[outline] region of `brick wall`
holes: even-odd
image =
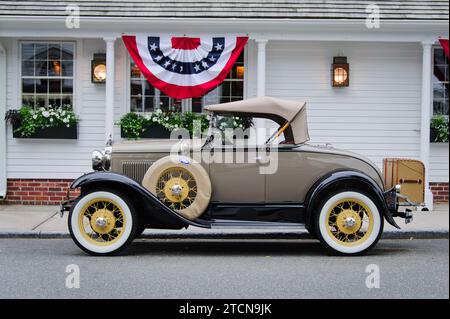
[[[39,205],[56,205],[65,200],[67,195],[67,190],[73,180],[69,179],[8,179],[7,184],[7,195],[5,203],[10,204]],[[77,196],[76,191],[71,191],[71,196]]]
[[[434,198],[433,198],[435,203],[448,203],[449,201],[449,183],[430,183],[430,188],[433,194]]]
[[[8,191],[6,201],[0,201],[0,203],[13,204],[36,205],[58,205],[61,201],[66,200],[67,190],[72,180],[68,179],[8,179]],[[449,183],[430,183],[430,187],[433,194],[435,203],[448,203],[449,199]],[[71,197],[76,197],[78,194],[74,189],[71,193]]]

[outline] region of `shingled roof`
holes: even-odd
[[[363,19],[367,18],[366,7],[370,4],[378,4],[381,10],[381,18],[388,20],[449,20],[449,5],[447,0],[427,0],[423,1],[413,0],[376,1],[370,0],[355,1],[351,0],[225,0],[221,1],[189,0],[163,1],[150,1],[98,0],[94,1],[78,0],[63,1],[55,0],[31,1],[8,1],[0,0],[0,16],[24,16],[66,16],[66,4],[77,4],[80,8],[82,17],[126,17],[131,18],[138,17],[145,18],[168,17],[191,18],[235,18],[268,19],[272,18],[307,19]]]

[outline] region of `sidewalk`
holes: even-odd
[[[57,206],[32,206],[10,205],[0,205],[0,238],[65,238],[69,237],[67,225],[67,213],[60,219]],[[252,239],[275,238],[293,239],[310,237],[305,229],[284,228],[270,229],[208,229],[189,227],[188,229],[178,230],[146,230],[142,237],[152,239],[187,238],[185,239],[200,238],[210,239],[219,238],[231,238],[235,239],[246,238]],[[449,230],[449,205],[445,205],[435,205],[434,212],[416,212],[412,223],[405,225],[403,220],[399,218],[397,222],[402,229],[398,230],[385,222],[383,238],[448,238]]]

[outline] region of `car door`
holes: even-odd
[[[277,151],[277,165],[276,169],[272,170],[273,174],[266,174],[266,203],[276,204],[291,203],[302,203],[306,192],[307,193],[305,176],[310,174],[305,166],[304,158],[302,152],[296,151],[294,145],[282,147],[281,146],[272,148],[272,158]]]
[[[260,173],[260,159],[256,147],[235,147],[232,145],[228,146],[217,147],[209,149],[209,171],[212,187],[212,195],[211,202],[223,204],[252,203],[257,204],[263,204],[265,200],[265,176]]]

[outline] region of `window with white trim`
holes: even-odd
[[[50,107],[73,106],[74,66],[74,42],[20,42],[21,62],[21,101],[23,106],[29,106],[33,108],[37,108],[42,107],[46,108]]]
[[[236,61],[232,69],[223,83],[210,91],[200,98],[184,99],[174,99],[169,97],[159,90],[155,88],[148,82],[139,69],[131,59],[130,70],[130,112],[152,112],[159,108],[165,111],[172,111],[181,112],[185,111],[202,112],[204,106],[208,105],[228,102],[242,100],[244,97],[244,77],[245,73],[244,64],[244,50]]]
[[[440,46],[434,46],[433,49],[433,115],[440,115],[449,116],[449,66],[448,59],[442,47]]]

